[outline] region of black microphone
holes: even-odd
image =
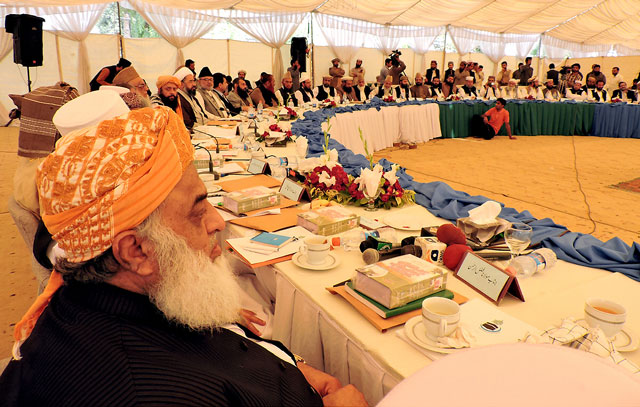
[[[363,259],[366,264],[372,264],[377,262],[383,260],[407,254],[413,255],[417,257],[422,257],[422,250],[420,246],[414,245],[409,245],[385,250],[367,249],[363,252]]]
[[[192,130],[199,133],[209,136],[209,137],[214,139],[216,143],[216,154],[219,154],[220,152],[219,143],[217,137],[208,133],[193,128]]]
[[[194,146],[196,150],[199,149],[206,151],[209,156],[209,171],[210,173],[214,173],[213,169],[213,165],[212,156],[209,150],[204,147],[200,146],[201,145],[198,145]]]

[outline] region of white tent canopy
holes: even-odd
[[[436,27],[445,25],[502,34],[545,34],[545,38],[563,41],[570,50],[588,46],[616,46],[619,53],[640,53],[640,1],[636,0],[419,0],[300,0],[296,1],[276,0],[139,0],[138,2],[178,9],[203,10],[232,8],[238,10],[257,12],[316,12],[324,14],[358,19],[383,25]],[[103,3],[110,3],[105,0],[46,0],[14,1],[8,0],[4,4],[24,6],[62,6]]]

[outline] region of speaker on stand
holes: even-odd
[[[306,37],[292,37],[290,51],[292,60],[297,60],[300,65],[300,72],[306,72],[306,64],[307,50],[308,46]]]
[[[31,93],[30,67],[38,66],[42,66],[43,56],[43,48],[42,29],[44,18],[26,14],[10,14],[5,17],[5,29],[7,33],[13,34],[14,63],[22,65],[27,68],[28,89]]]

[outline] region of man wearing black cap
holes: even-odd
[[[220,111],[216,105],[213,94],[213,74],[207,66],[202,68],[198,77],[197,93],[197,97],[201,98],[203,103],[202,104],[206,111],[215,115],[216,117],[221,115]]]
[[[109,66],[102,68],[98,74],[91,80],[90,85],[90,90],[95,91],[99,89],[103,85],[112,85],[113,80],[118,73],[123,69],[131,66],[131,62],[121,57],[116,65]]]

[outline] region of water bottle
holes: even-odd
[[[553,267],[557,260],[556,254],[551,250],[547,248],[541,248],[543,249],[538,249],[527,255],[519,256],[513,259],[507,268],[511,268],[516,273],[518,277],[528,277],[539,271]]]
[[[257,116],[259,121],[261,121],[263,112],[263,105],[260,101],[257,107]]]
[[[250,106],[247,112],[247,117],[252,120],[256,117],[256,109],[252,106]]]
[[[398,243],[397,234],[394,228],[388,227],[384,227],[374,230],[353,229],[345,233],[343,236],[339,237],[339,245],[346,251],[351,251],[360,250],[360,244],[370,236],[372,236],[394,245]]]

